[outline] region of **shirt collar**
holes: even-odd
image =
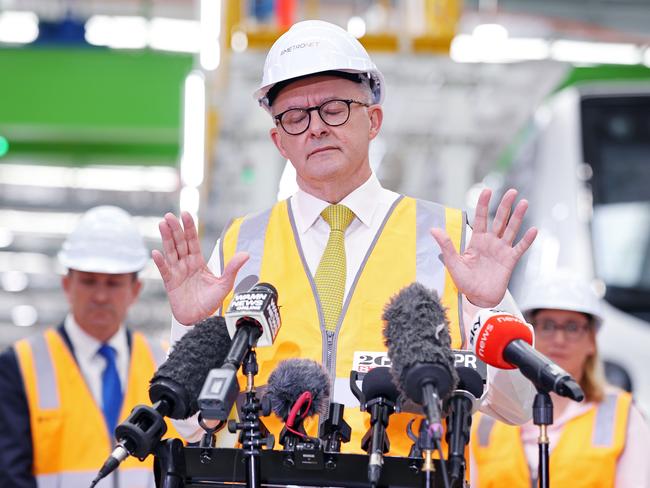
[[[380,194],[384,190],[375,174],[373,172],[368,180],[349,194],[339,203],[346,206],[353,211],[357,219],[366,226],[370,226],[376,210]],[[292,207],[298,232],[302,234],[308,230],[317,220],[322,212],[330,203],[320,199],[304,191],[299,189],[292,198]]]
[[[83,358],[87,360],[91,360],[96,355],[98,350],[102,343],[84,331],[76,322],[72,314],[70,312],[66,317],[64,323],[64,328],[70,340],[76,357],[79,359]],[[128,342],[125,328],[121,325],[117,332],[111,337],[107,343],[115,349],[118,356],[124,354],[128,351]]]

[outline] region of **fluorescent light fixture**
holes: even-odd
[[[23,44],[30,43],[36,40],[39,34],[38,19],[37,15],[33,12],[23,11],[12,11],[8,10],[0,13],[0,42]]]
[[[81,216],[80,214],[68,212],[49,212],[0,209],[0,220],[5,230],[9,230],[12,234],[66,236],[71,232]],[[145,217],[135,216],[134,220],[142,235],[149,239],[160,239],[158,224],[162,220],[158,217]],[[15,256],[26,256],[28,253],[12,253],[0,250],[0,272],[12,269],[22,269],[27,272],[32,272],[16,266],[11,267],[11,260],[3,261],[3,256],[11,255],[11,259],[19,259]]]
[[[347,26],[347,30],[350,34],[356,38],[360,38],[364,36],[366,32],[366,23],[363,18],[356,16],[352,16],[348,21]]]
[[[480,24],[475,27],[472,34],[475,39],[481,42],[494,43],[504,42],[508,37],[508,31],[504,26],[494,23],[489,24]]]
[[[4,227],[0,227],[0,248],[4,248],[8,247],[13,243],[14,239],[14,235],[12,231]]]
[[[180,210],[189,212],[194,220],[195,224],[199,225],[198,224],[198,214],[200,199],[200,193],[197,187],[187,186],[182,188],[180,194]]]
[[[613,64],[630,65],[639,64],[642,60],[641,52],[640,48],[633,44],[615,43],[601,43],[566,40],[556,40],[551,45],[551,56],[554,60],[582,64]]]
[[[462,34],[456,36],[452,41],[450,52],[450,57],[455,61],[461,63],[475,63],[479,62],[494,63],[502,63],[518,61],[547,59],[550,54],[550,47],[548,42],[543,39],[533,38],[504,38],[492,37],[491,41],[483,37],[484,33],[478,38],[472,35]]]
[[[164,167],[130,166],[118,166],[84,167],[78,168],[23,164],[3,164],[0,169],[0,184],[33,186],[51,188],[75,188],[114,191],[148,191],[171,192],[176,191],[178,184],[178,175],[176,169]],[[0,230],[0,248],[2,240]]]
[[[192,20],[184,20],[158,17],[151,19],[149,26],[149,45],[154,49],[178,52],[199,53],[201,39],[200,34],[200,25],[198,21]]]
[[[185,80],[184,97],[184,127],[183,148],[180,165],[181,180],[183,185],[197,187],[201,185],[204,177],[206,114],[206,91],[204,75],[197,70],[190,73]]]
[[[220,46],[221,18],[222,0],[201,0],[200,5],[200,53],[199,58],[201,66],[207,71],[215,70],[220,65]]]
[[[86,23],[86,41],[91,44],[101,46],[105,46],[118,49],[140,49],[147,46],[148,36],[148,21],[144,17],[136,16],[114,16],[94,15]]]

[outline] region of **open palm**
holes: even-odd
[[[174,214],[167,213],[159,224],[162,241],[163,252],[156,250],[152,251],[152,257],[161,275],[169,300],[172,312],[177,321],[187,325],[195,323],[208,317],[218,309],[233,286],[236,274],[248,258],[247,253],[236,253],[226,266],[221,276],[217,276],[209,269],[201,252],[198,236],[194,222],[189,213],[183,212],[181,216],[183,226]]]
[[[441,249],[444,262],[459,291],[465,295],[470,302],[477,306],[486,308],[495,306],[503,299],[511,276],[516,264],[533,242],[537,234],[537,229],[529,228],[519,242],[513,246],[515,238],[521,226],[528,204],[526,200],[521,200],[510,214],[518,192],[513,189],[508,190],[501,200],[490,229],[488,229],[488,207],[492,192],[487,188],[481,194],[477,204],[474,225],[471,238],[463,253],[459,255],[445,230],[438,228],[430,229]]]

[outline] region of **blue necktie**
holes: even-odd
[[[119,375],[117,370],[116,361],[116,353],[115,349],[107,344],[103,344],[97,352],[106,360],[106,365],[102,375],[102,407],[111,438],[113,437],[113,433],[118,420],[122,403],[122,393]]]

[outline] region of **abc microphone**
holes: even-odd
[[[437,294],[418,283],[413,283],[400,291],[386,306],[383,316],[385,322],[384,337],[392,363],[393,378],[400,392],[423,407],[434,439],[440,440],[442,436],[441,411],[441,403],[451,392],[458,380],[454,364],[454,356],[450,348],[451,340],[448,329],[448,322]]]
[[[545,356],[532,347],[533,339],[533,333],[527,324],[517,317],[511,314],[496,310],[481,310],[475,318],[470,334],[470,345],[478,357],[488,364],[501,369],[512,369],[519,368],[522,374],[532,382],[537,389],[543,392],[552,392],[576,401],[584,400],[584,394],[578,383],[565,371]]]
[[[213,369],[209,372],[199,396],[198,403],[203,419],[226,421],[239,392],[239,385],[236,374],[247,353],[256,346],[268,346],[273,344],[281,325],[281,320],[277,304],[278,296],[276,289],[268,283],[258,283],[246,292],[235,293],[228,309],[225,314],[225,319],[232,341],[231,347],[227,354],[222,367]]]
[[[223,317],[211,317],[199,323],[182,337],[173,347],[167,359],[158,369],[150,381],[149,395],[154,407],[139,405],[134,408],[127,419],[116,427],[115,434],[117,445],[100,470],[91,487],[116,469],[121,462],[129,456],[134,456],[142,460],[150,454],[165,433],[167,428],[163,418],[183,419],[193,415],[198,411],[197,398],[204,380],[210,370],[222,364],[230,347],[231,342]]]

